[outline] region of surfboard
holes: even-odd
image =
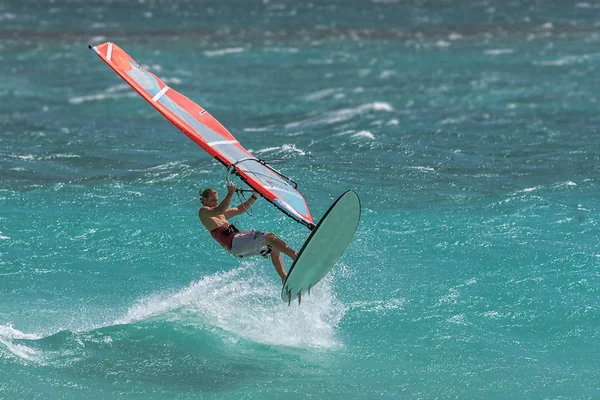
[[[289,304],[297,298],[300,305],[303,294],[310,294],[311,289],[330,271],[348,247],[354,235],[359,223],[361,209],[359,197],[354,191],[350,190],[340,196],[326,212],[301,248],[296,259],[290,268],[288,275],[282,287],[281,299]]]

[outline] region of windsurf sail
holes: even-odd
[[[96,46],[89,46],[104,62],[162,115],[209,154],[238,176],[249,186],[287,215],[312,230],[316,227],[306,201],[297,189],[297,183],[270,166],[265,162],[255,157],[239,143],[237,139],[218,121],[209,113],[200,106],[167,85],[159,78],[141,66],[123,50],[113,43],[109,42]]]

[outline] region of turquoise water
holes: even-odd
[[[344,398],[369,399],[600,398],[599,217],[600,6],[595,2],[456,1],[216,2],[12,2],[0,3],[0,313],[0,399],[183,399]],[[317,220],[340,193],[352,188],[360,195],[364,212],[354,241],[332,273],[299,306],[281,303],[279,279],[269,262],[258,258],[240,261],[222,251],[199,224],[197,189],[213,185],[224,194],[225,170],[139,98],[86,45],[113,41],[170,85],[206,108],[259,158],[288,160],[277,168],[297,180]],[[252,215],[236,218],[242,227],[273,231],[298,249],[309,232],[265,202],[257,202]]]

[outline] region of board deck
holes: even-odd
[[[340,196],[327,211],[317,225],[303,245],[290,269],[282,288],[281,297],[283,301],[288,303],[297,298],[300,305],[302,295],[308,293],[332,268],[348,247],[359,224],[361,208],[358,196],[354,191],[350,190]]]

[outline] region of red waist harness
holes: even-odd
[[[231,224],[229,225],[224,225],[215,229],[210,232],[211,236],[224,248],[228,251],[231,251],[233,237],[240,231],[233,225]]]

